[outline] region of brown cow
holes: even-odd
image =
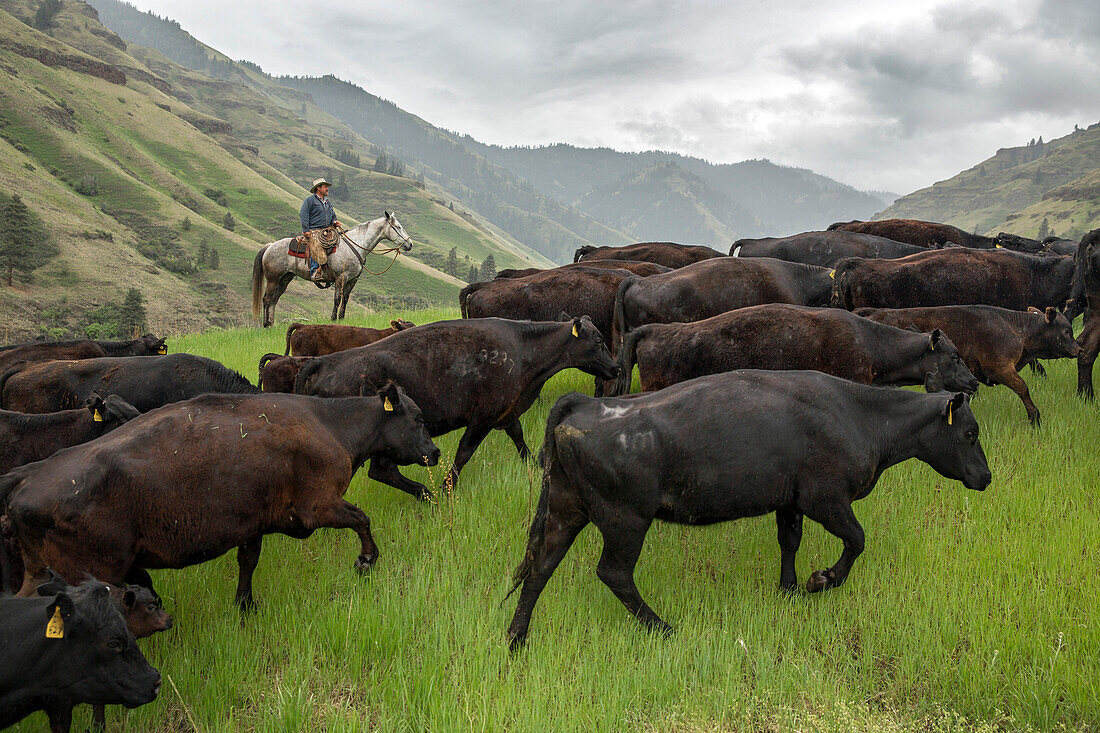
[[[147,568],[181,568],[217,557],[237,546],[240,573],[235,600],[243,610],[253,606],[251,578],[259,558],[263,535],[279,532],[302,540],[321,527],[354,529],[362,548],[354,566],[364,573],[379,557],[366,514],[342,498],[355,472],[365,461],[382,457],[395,464],[436,463],[440,452],[430,439],[416,404],[390,382],[376,396],[320,399],[296,395],[206,395],[151,411],[96,441],[67,449],[46,460],[21,467],[0,479],[0,508],[5,506],[23,553],[26,569],[20,595],[30,596],[47,566],[66,579],[92,575],[114,584],[132,578],[150,588]]]
[[[828,227],[829,231],[841,230],[876,235],[897,241],[928,248],[940,248],[952,243],[966,247],[985,249],[994,249],[998,243],[996,239],[969,233],[951,225],[912,219],[887,219],[876,221],[863,221],[837,222]]]
[[[279,355],[275,353],[267,353],[259,359],[258,385],[264,392],[285,393],[293,393],[295,380],[303,365],[315,357],[307,357]]]
[[[616,295],[612,335],[613,342],[618,346],[626,332],[645,323],[689,322],[701,320],[739,308],[768,303],[787,303],[810,306],[828,305],[833,282],[829,269],[764,257],[754,258],[723,257],[706,260],[665,273],[643,278],[632,277],[624,279]]]
[[[514,279],[545,272],[583,267],[602,269],[623,269],[637,275],[644,276],[666,272],[674,269],[653,262],[612,259],[605,260],[597,259],[586,259],[579,262],[570,263],[554,268],[541,268],[507,269],[499,271],[494,279]]]
[[[415,327],[416,324],[406,320],[392,320],[389,328],[379,329],[342,325],[292,323],[287,330],[285,355],[304,356],[319,356],[361,346],[369,345],[405,329]]]
[[[126,341],[98,341],[85,339],[65,341],[35,341],[0,347],[0,374],[21,363],[32,363],[55,360],[75,360],[111,356],[145,356],[162,355],[167,353],[166,340],[158,338],[149,333],[139,338]]]
[[[1032,308],[1025,312],[981,305],[963,305],[896,309],[858,309],[856,313],[875,321],[901,328],[914,327],[919,330],[940,329],[952,339],[967,366],[982,383],[989,385],[1003,384],[1013,390],[1022,401],[1032,424],[1039,425],[1040,415],[1031,398],[1026,384],[1017,372],[1034,359],[1075,358],[1081,349],[1074,339],[1069,321],[1053,307],[1048,307],[1045,312]]]
[[[894,259],[923,252],[925,248],[895,241],[878,236],[838,230],[822,232],[809,232],[783,237],[772,237],[753,239],[741,239],[734,242],[730,251],[731,257],[768,257],[806,264],[832,268],[841,260],[848,257]]]
[[[623,246],[605,246],[597,247],[589,245],[577,249],[574,256],[574,263],[592,260],[611,260],[616,259],[653,262],[673,269],[685,266],[702,260],[725,256],[722,252],[700,245],[686,245],[668,242],[644,242]]]
[[[957,247],[931,251],[891,260],[852,258],[841,261],[836,265],[833,304],[852,310],[863,307],[909,308],[926,306],[983,304],[1023,311],[1030,307],[1062,306],[1070,294],[1074,268],[1073,257],[1028,255],[1000,249],[988,251]]]
[[[653,391],[699,376],[741,369],[792,370],[811,369],[865,384],[897,386],[924,385],[927,391],[976,391],[979,383],[963,364],[955,346],[938,329],[924,335],[872,322],[846,311],[781,304],[767,304],[739,309],[693,323],[651,323],[628,332],[618,359],[620,373],[611,393],[618,396],[629,392],[632,370],[637,359],[643,391]]]

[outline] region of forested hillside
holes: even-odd
[[[1100,122],[1045,143],[1040,136],[1024,146],[1000,149],[991,157],[951,178],[905,196],[879,214],[875,218],[917,218],[948,222],[969,231],[992,233],[1004,231],[1031,237],[1052,234],[1075,238],[1100,225]]]

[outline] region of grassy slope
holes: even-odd
[[[1003,231],[1035,237],[1045,216],[1049,225],[1058,234],[1080,234],[1100,225],[1100,189],[1095,185],[1100,179],[1100,125],[1048,142],[1041,158],[1024,163],[1016,163],[1022,148],[1004,149],[985,161],[951,178],[902,197],[874,218],[916,218],[948,222],[969,231],[992,233]]]
[[[37,273],[29,285],[0,289],[0,338],[7,341],[26,337],[48,323],[43,314],[53,308],[54,324],[77,331],[82,312],[109,300],[120,300],[127,287],[138,287],[148,298],[149,327],[162,333],[246,323],[248,286],[252,257],[258,245],[295,231],[298,205],[306,192],[298,185],[315,177],[317,168],[339,168],[329,156],[311,147],[302,136],[312,132],[331,154],[337,134],[365,149],[367,143],[314,107],[306,115],[327,118],[300,121],[270,99],[243,86],[223,84],[163,61],[145,66],[150,53],[121,51],[91,30],[110,36],[78,1],[69,0],[48,38],[3,11],[29,17],[36,3],[7,0],[0,2],[0,33],[6,38],[73,56],[88,55],[129,71],[125,87],[63,68],[54,68],[0,49],[0,182],[7,191],[21,192],[61,247],[61,255]],[[453,245],[479,263],[491,251],[501,267],[547,261],[448,210],[437,201],[441,194],[416,189],[411,180],[347,169],[349,195],[339,203],[343,218],[349,223],[395,209],[420,248],[445,253]],[[141,227],[122,225],[106,212],[138,211],[147,225],[179,229],[179,221],[189,216],[194,226],[177,241],[184,252],[194,258],[203,239],[220,252],[221,268],[184,278],[157,267],[133,248],[146,236]],[[461,282],[416,263],[410,267],[401,260],[384,278],[363,277],[357,291],[395,295],[416,294],[435,302],[452,302]],[[317,294],[306,283],[291,287],[279,310],[281,318],[314,318],[328,310],[329,293]],[[219,113],[228,99],[252,103],[225,114],[234,125],[233,134],[206,134],[182,118],[201,120]],[[89,196],[76,194],[75,187],[86,173],[97,176],[100,192]],[[174,98],[141,79],[149,72],[172,81]],[[203,195],[207,187],[222,189],[227,197],[228,210]],[[90,240],[80,235],[99,230],[110,232],[114,241]],[[227,210],[238,220],[235,233],[220,227]],[[74,110],[68,126],[58,112],[66,107]],[[371,269],[381,270],[386,261],[373,259]],[[295,180],[283,174],[287,169],[300,172]],[[247,151],[248,144],[260,149],[260,156]]]
[[[140,644],[167,679],[159,701],[133,712],[109,709],[110,730],[188,730],[191,719],[202,731],[319,730],[713,731],[724,730],[945,730],[1096,729],[1100,724],[1100,641],[1094,571],[1100,562],[1100,507],[1092,487],[1099,468],[1096,404],[1082,405],[1073,394],[1075,368],[1066,360],[1048,363],[1049,379],[1027,377],[1045,426],[1029,429],[1019,400],[1004,387],[984,388],[975,404],[994,481],[987,493],[972,493],[914,460],[889,470],[855,510],[867,533],[867,546],[846,587],[813,597],[783,595],[777,588],[779,553],[771,516],[704,528],[654,525],[636,572],[642,594],[677,630],[669,641],[645,633],[594,575],[601,542],[595,529],[586,529],[551,581],[535,612],[528,648],[510,659],[504,636],[516,599],[501,602],[523,550],[540,483],[537,468],[521,463],[504,434],[493,434],[465,470],[456,495],[425,506],[358,473],[347,496],[371,516],[382,558],[365,580],[351,570],[358,549],[352,532],[324,530],[305,541],[269,536],[254,580],[260,611],[241,624],[232,602],[237,567],[232,554],[190,569],[153,573],[177,625]],[[258,355],[282,349],[282,332],[246,329],[175,338],[170,348],[212,356],[254,378]],[[569,389],[590,391],[592,379],[572,370],[554,377],[523,421],[530,444],[539,445],[550,405]],[[809,521],[798,560],[799,578],[836,560],[841,544]],[[458,432],[439,440],[445,463],[455,454]],[[417,323],[454,316],[455,312],[405,313]],[[438,481],[444,470],[408,469],[415,478]],[[40,730],[45,720],[38,714],[16,730]],[[379,327],[394,313],[352,322]],[[77,730],[88,723],[87,708],[78,712]]]

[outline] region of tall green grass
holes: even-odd
[[[698,731],[737,730],[1094,730],[1100,726],[1100,630],[1097,622],[1100,512],[1093,486],[1100,472],[1098,406],[1077,400],[1073,363],[1048,361],[1049,379],[1027,376],[1044,425],[1032,430],[1017,398],[1004,387],[983,388],[974,405],[994,480],[987,492],[973,493],[914,461],[892,468],[855,508],[868,542],[845,587],[814,596],[782,594],[778,589],[779,553],[772,516],[704,528],[654,525],[636,572],[642,595],[677,631],[669,640],[647,634],[594,575],[601,541],[592,527],[583,532],[536,607],[527,648],[510,657],[504,635],[516,597],[502,603],[511,572],[521,557],[541,478],[534,464],[521,462],[504,434],[492,434],[464,470],[456,492],[425,505],[358,472],[347,497],[368,513],[382,556],[367,578],[351,569],[359,548],[351,531],[321,530],[305,542],[269,535],[254,579],[259,611],[242,621],[232,601],[237,572],[233,554],[184,570],[153,573],[177,626],[140,644],[166,679],[160,699],[135,711],[109,710],[109,729],[235,731],[335,730]],[[172,340],[170,349],[211,356],[255,379],[256,361],[265,351],[283,352],[284,329],[209,332]],[[523,421],[529,443],[538,446],[550,405],[568,390],[591,391],[592,378],[572,370],[554,377]],[[809,521],[797,562],[800,579],[835,562],[842,545]],[[444,467],[405,469],[409,476],[436,484],[455,450],[459,432],[439,439]],[[402,314],[417,323],[457,316],[452,310]],[[383,326],[395,313],[360,320],[361,325]],[[45,720],[38,714],[19,729],[41,729]]]

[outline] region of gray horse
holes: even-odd
[[[346,236],[353,244],[341,237],[336,248],[328,257],[328,264],[335,278],[332,320],[343,319],[350,294],[364,269],[364,256],[373,250],[382,239],[387,239],[406,252],[412,249],[412,241],[393,213],[386,211],[384,217],[363,223],[347,231]],[[274,323],[274,309],[279,299],[295,276],[309,280],[308,258],[296,258],[287,253],[292,238],[288,237],[265,245],[257,252],[252,273],[252,313],[254,318],[259,318],[262,304],[264,328],[269,327]]]

